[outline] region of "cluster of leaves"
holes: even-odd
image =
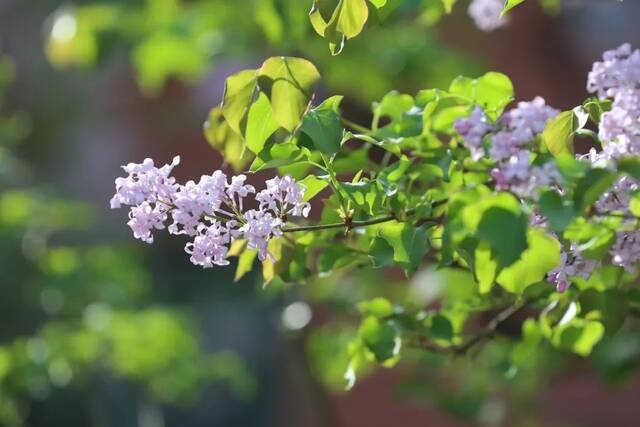
[[[22,114],[0,117],[0,268],[3,272],[0,300],[0,424],[13,427],[29,423],[25,416],[29,402],[42,400],[56,391],[66,388],[84,390],[94,387],[97,377],[107,375],[136,385],[155,401],[178,404],[193,403],[206,386],[214,382],[222,382],[241,398],[249,398],[254,391],[254,379],[237,355],[225,352],[215,353],[202,348],[199,342],[199,329],[190,311],[152,305],[150,278],[140,258],[127,247],[71,243],[76,237],[84,241],[96,215],[87,205],[58,198],[49,190],[32,185],[28,166],[11,153],[29,126]],[[0,94],[10,85],[12,67],[8,59],[0,57]]]
[[[313,107],[311,89],[319,77],[314,65],[300,58],[269,58],[260,69],[241,71],[228,78],[223,102],[212,114],[216,120],[207,124],[207,136],[229,156],[231,142],[238,157],[226,158],[231,164],[248,165],[251,172],[275,168],[304,182],[308,188],[306,196],[320,211],[313,224],[285,226],[285,238],[270,241],[270,250],[277,262],[263,262],[264,282],[308,283],[334,276],[336,281],[362,270],[379,269],[393,276],[398,269],[410,277],[426,265],[471,275],[474,285],[471,292],[441,301],[439,310],[378,298],[358,304],[363,317],[356,339],[349,344],[348,384],[353,385],[357,374],[371,361],[390,367],[398,362],[403,348],[421,348],[436,353],[463,354],[499,332],[505,323],[520,315],[521,334],[510,354],[513,364],[526,363],[528,350],[542,343],[586,357],[603,338],[612,337],[640,303],[638,290],[628,286],[638,276],[606,262],[622,218],[614,215],[591,222],[592,206],[620,175],[640,178],[640,159],[631,157],[619,161],[617,170],[599,168],[572,155],[575,135],[591,135],[586,127],[589,119],[597,124],[608,103],[589,99],[580,107],[558,115],[536,141],[536,163],[554,162],[562,176],[562,192],[541,188],[541,198],[524,203],[511,192],[495,190],[490,172],[494,164],[488,159],[472,160],[452,125],[478,105],[495,121],[514,98],[513,87],[507,76],[492,71],[476,79],[457,77],[446,90],[424,89],[415,96],[392,92],[373,105],[370,126],[354,124],[340,114],[340,97],[332,97]],[[548,272],[559,265],[562,246],[572,242],[580,245],[585,257],[604,262],[588,280],[576,278],[569,292],[559,293],[545,280]],[[255,257],[237,246],[230,255],[239,255],[238,278],[248,271]],[[536,211],[547,218],[556,236],[530,224],[529,218]],[[469,331],[469,325],[492,314],[490,320],[475,331]],[[442,284],[448,287],[458,286],[455,280]]]
[[[363,30],[368,20],[372,18],[378,21],[384,21],[393,13],[400,9],[400,13],[414,11],[419,11],[422,15],[421,20],[428,24],[434,24],[444,15],[452,12],[457,0],[428,0],[424,1],[398,0],[313,0],[313,6],[308,16],[315,31],[329,42],[329,49],[333,55],[338,55],[343,49],[346,41],[358,36]],[[503,15],[526,0],[506,0],[501,14]],[[543,5],[551,10],[558,8],[558,0],[543,1]]]
[[[301,51],[325,70],[324,81],[328,87],[368,102],[389,90],[389,84],[401,71],[407,87],[422,84],[426,80],[434,84],[443,84],[461,70],[477,71],[477,65],[448,48],[443,47],[433,33],[424,29],[419,22],[408,24],[405,15],[413,13],[418,4],[405,4],[406,13],[398,13],[397,20],[388,19],[385,24],[369,28],[368,37],[355,40],[349,56],[331,57],[323,40],[315,34],[308,17],[311,1],[306,4],[297,0],[253,0],[239,2],[229,9],[227,0],[202,0],[186,2],[178,0],[154,0],[140,4],[123,1],[96,2],[71,8],[66,6],[53,13],[49,25],[45,49],[50,63],[58,68],[72,67],[86,69],[105,62],[113,51],[124,46],[130,48],[130,58],[140,87],[147,95],[157,95],[170,77],[193,84],[205,77],[215,65],[271,50],[286,54]],[[416,30],[423,34],[418,40],[415,36]],[[351,72],[357,68],[360,73]]]

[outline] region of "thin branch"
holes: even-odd
[[[402,223],[403,219],[394,214],[390,214],[381,217],[358,221],[354,220],[341,222],[322,224],[318,224],[303,226],[298,226],[286,227],[282,229],[283,233],[306,231],[322,230],[327,229],[344,228],[348,230],[359,227],[363,227],[396,220]],[[434,217],[418,218],[416,223],[421,225],[430,221],[439,219]],[[447,202],[447,198],[443,200],[439,200],[432,203],[432,208],[438,207]],[[411,208],[404,212],[405,216],[411,216],[416,212],[416,208]]]
[[[499,327],[526,305],[526,302],[513,304],[496,315],[483,329],[463,343],[458,345],[440,346],[431,341],[423,335],[416,337],[415,343],[416,347],[428,350],[436,353],[451,354],[457,356],[466,354],[471,348],[494,335]]]
[[[348,127],[358,132],[362,133],[366,135],[371,133],[371,130],[367,128],[364,126],[358,124],[343,117],[341,119],[343,124]]]
[[[292,232],[307,231],[340,228],[348,228],[348,229],[367,226],[392,221],[397,219],[397,215],[388,215],[386,216],[360,221],[342,222],[310,225],[306,226],[299,226],[283,228],[282,233]],[[410,214],[408,210],[406,214]]]

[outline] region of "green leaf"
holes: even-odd
[[[474,253],[473,264],[473,270],[476,280],[478,283],[478,291],[483,294],[489,292],[492,288],[498,273],[498,263],[492,258],[491,247],[485,242],[483,242],[477,246]]]
[[[607,336],[615,334],[623,324],[628,314],[629,308],[627,293],[619,289],[610,289],[600,292],[594,289],[587,289],[579,296],[580,307],[582,316],[591,320],[598,320],[604,324]]]
[[[373,107],[374,121],[381,117],[386,116],[390,117],[393,120],[401,120],[402,114],[410,110],[414,105],[414,99],[409,95],[405,94],[401,94],[396,91],[391,91],[385,95],[379,103],[374,103]]]
[[[254,104],[249,109],[246,127],[244,135],[246,145],[253,153],[257,154],[261,152],[267,140],[278,128],[278,124],[274,119],[272,113],[272,109],[268,99],[265,94],[260,93],[258,98]]]
[[[382,195],[375,182],[369,181],[360,181],[355,183],[339,183],[338,186],[339,190],[345,194],[358,208],[370,215],[373,215],[378,210],[382,203]]]
[[[374,268],[378,268],[387,267],[392,265],[394,261],[394,251],[393,247],[388,244],[386,240],[380,237],[375,237],[371,242],[369,249],[369,258],[370,258]]]
[[[385,6],[387,2],[387,0],[368,0],[377,8],[381,8]]]
[[[394,183],[402,179],[405,175],[405,173],[411,164],[411,160],[405,155],[401,155],[400,159],[398,161],[387,167],[381,172],[377,178],[379,182],[384,180],[385,184]]]
[[[497,281],[503,288],[512,293],[520,294],[530,285],[534,284],[543,280],[548,272],[559,265],[560,261],[560,244],[556,239],[537,229],[533,228],[528,230],[527,235],[528,249],[523,252],[519,260],[509,267],[502,270],[498,276]]]
[[[252,160],[252,156],[244,148],[244,143],[240,135],[232,130],[224,118],[220,107],[216,107],[210,111],[209,118],[204,124],[203,128],[206,140],[210,145],[224,156],[226,162],[232,166],[235,171],[239,171],[244,170],[247,164]]]
[[[345,39],[349,39],[358,35],[362,30],[368,18],[368,8],[366,0],[340,0],[331,14],[331,17],[327,22],[321,13],[323,9],[321,0],[314,0],[313,6],[309,14],[310,21],[315,31],[320,35],[329,41],[331,53],[335,55],[339,54],[343,48]],[[376,0],[379,5],[384,6],[381,0]]]
[[[407,223],[390,222],[382,225],[379,229],[379,236],[382,238],[393,248],[394,254],[393,260],[398,264],[404,268],[407,273],[412,273],[416,271],[423,257],[429,249],[429,244],[425,226],[417,227]]]
[[[321,179],[313,175],[310,175],[299,182],[305,186],[305,190],[303,200],[305,202],[310,200],[328,186],[328,181],[324,179]]]
[[[446,13],[451,13],[453,6],[456,2],[456,0],[441,0],[442,2],[442,4]]]
[[[582,212],[588,207],[595,203],[604,192],[610,189],[617,177],[615,173],[603,168],[594,168],[587,171],[585,175],[577,181],[573,196],[574,203],[578,212]]]
[[[489,72],[477,79],[476,86],[475,100],[477,104],[481,106],[489,115],[493,120],[502,113],[504,107],[512,101],[514,96],[514,89],[511,80],[504,74],[497,72]],[[495,115],[489,114],[493,112]]]
[[[575,208],[570,200],[564,200],[558,192],[551,190],[547,190],[540,196],[539,203],[539,207],[541,215],[548,219],[553,231],[560,232],[564,231],[576,215]]]
[[[228,77],[225,82],[225,86],[222,104],[222,113],[230,127],[239,135],[243,134],[244,121],[248,113],[254,98],[257,83],[256,76],[256,70],[243,70]]]
[[[629,209],[632,214],[637,217],[640,217],[640,192],[635,194],[630,198],[629,205]]]
[[[526,0],[506,0],[501,15],[502,16],[507,12],[516,6],[524,2]]]
[[[615,230],[606,224],[602,223],[592,223],[581,217],[575,220],[564,232],[564,238],[572,241],[578,244],[578,251],[586,258],[599,260],[608,254],[610,248],[615,243],[616,237]],[[618,222],[617,218],[615,221]]]
[[[237,267],[234,278],[234,281],[239,281],[244,275],[252,270],[253,264],[258,253],[257,249],[245,249],[238,258],[238,262]]]
[[[555,118],[549,120],[542,134],[542,139],[551,154],[555,156],[565,153],[573,154],[573,137],[576,131],[583,128],[588,118],[588,114],[581,107],[577,107],[573,110],[560,112]]]
[[[328,155],[333,155],[339,150],[344,130],[341,121],[338,109],[342,96],[335,96],[326,100],[318,106],[312,109],[306,113],[303,119],[300,131],[304,133],[310,137],[316,150]]]
[[[491,247],[492,252],[497,259],[500,267],[505,267],[510,265],[517,261],[521,253],[527,248],[525,235],[527,226],[526,217],[522,215],[515,214],[511,211],[500,207],[490,207],[484,211],[482,218],[478,226],[476,234],[479,238],[489,243]]]
[[[527,227],[527,217],[522,211],[519,201],[512,195],[508,193],[500,193],[493,195],[488,195],[477,202],[474,197],[467,201],[459,200],[466,204],[462,212],[463,236],[473,236],[487,243],[491,249],[492,255],[498,262],[498,267],[503,268],[518,260],[521,254],[527,247],[526,231]],[[470,251],[476,248],[469,248]]]
[[[320,255],[318,261],[318,267],[321,274],[328,274],[333,270],[344,266],[354,260],[353,254],[344,246],[339,245],[337,246],[330,246],[324,249]]]
[[[337,20],[337,31],[345,35],[347,39],[357,36],[362,30],[368,18],[368,7],[365,0],[341,0],[341,5],[338,6],[339,10]]]
[[[258,155],[250,167],[250,172],[256,172],[263,169],[272,168],[288,165],[298,160],[298,159],[302,152],[300,148],[296,145],[294,141],[290,140],[281,144],[267,143],[265,147]]]
[[[566,153],[562,153],[555,158],[556,164],[563,178],[565,186],[573,186],[578,180],[584,176],[591,166],[589,162],[577,160],[572,154]]]
[[[387,322],[380,320],[373,316],[368,316],[363,321],[359,330],[359,335],[362,341],[366,346],[369,351],[373,354],[377,362],[381,363],[389,360],[395,358],[399,353],[401,345],[401,340],[395,329]]]
[[[255,6],[255,17],[256,21],[261,27],[267,38],[271,44],[276,45],[282,42],[285,28],[283,20],[279,13],[275,4],[276,0],[259,0]]]
[[[588,356],[591,352],[594,346],[601,340],[604,335],[605,329],[603,325],[597,321],[591,321],[579,318],[575,318],[569,322],[556,328],[553,332],[552,343],[557,347],[569,350],[582,356]]]
[[[640,180],[640,157],[627,157],[620,160],[617,165],[619,171],[623,172],[637,180]]]
[[[299,125],[300,121],[310,102],[315,84],[319,81],[320,75],[315,66],[310,62],[302,58],[286,57],[272,57],[263,63],[262,67],[258,71],[258,84],[260,88],[270,99],[274,118],[280,126],[291,132]]]
[[[358,304],[358,308],[363,315],[369,315],[374,316],[379,318],[384,317],[390,316],[393,312],[393,305],[385,298],[379,297],[371,300],[361,302]]]
[[[450,84],[449,93],[468,99],[471,103],[478,105],[483,108],[489,117],[494,120],[501,114],[505,106],[513,100],[514,90],[512,82],[506,75],[496,72],[489,72],[477,79],[459,76]]]
[[[598,97],[591,97],[586,100],[583,104],[583,108],[587,111],[590,117],[595,123],[599,123],[601,119],[602,114],[607,111],[610,111],[611,107],[611,100],[606,99],[601,101]]]
[[[441,314],[437,314],[429,318],[429,335],[434,339],[439,339],[448,341],[452,339],[454,333],[453,326],[450,320],[445,316]]]

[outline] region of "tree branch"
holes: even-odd
[[[333,223],[309,225],[307,226],[298,226],[286,227],[282,229],[282,233],[305,231],[309,231],[329,229],[340,228],[344,228],[348,230],[359,227],[363,227],[396,220],[403,223],[403,219],[394,214],[390,214],[388,215],[367,220],[355,221],[355,220]],[[431,220],[438,219],[433,217],[419,218],[417,222],[423,224]],[[411,216],[416,212],[416,208],[410,208],[403,213],[407,216]],[[438,201],[432,203],[432,207],[437,207],[447,202],[447,199]]]
[[[422,335],[415,337],[415,347],[425,349],[436,353],[451,354],[458,356],[466,354],[471,348],[494,335],[498,328],[527,304],[526,301],[521,303],[516,303],[506,308],[495,316],[483,329],[461,344],[456,345],[442,346],[436,344],[428,339],[427,337]]]
[[[361,221],[339,222],[335,223],[319,224],[304,226],[298,226],[283,228],[282,233],[292,232],[307,231],[328,229],[341,228],[346,228],[348,229],[367,226],[392,221],[398,219],[396,215],[391,214],[386,216]],[[411,215],[416,209],[411,209],[406,211],[406,215]]]

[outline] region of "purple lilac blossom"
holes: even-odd
[[[247,242],[247,248],[258,249],[258,256],[259,260],[263,261],[267,259],[275,261],[274,257],[268,251],[268,244],[271,239],[282,235],[280,228],[283,224],[281,219],[275,217],[269,212],[258,210],[249,210],[244,215],[246,222],[240,230]]]
[[[269,241],[282,235],[282,228],[288,216],[307,216],[311,205],[303,199],[306,188],[287,175],[266,181],[266,189],[256,194],[255,199],[259,205],[258,209],[243,212],[244,199],[257,191],[253,186],[246,184],[246,175],[231,176],[230,184],[227,177],[222,171],[215,171],[210,175],[203,175],[198,182],[190,181],[183,185],[178,184],[170,174],[179,161],[177,156],[170,164],[157,169],[151,159],[146,159],[140,164],[129,164],[123,167],[128,176],[116,179],[116,193],[110,201],[111,208],[118,208],[123,205],[130,206],[128,226],[132,229],[134,237],[148,243],[153,243],[152,231],[156,229],[163,229],[168,220],[172,221],[168,228],[169,234],[184,234],[193,237],[193,241],[186,244],[185,250],[190,256],[191,263],[207,268],[216,265],[226,265],[229,246],[236,239],[247,239],[247,247],[258,249],[259,260],[274,259],[267,249]]]
[[[593,148],[586,156],[578,156],[590,161],[594,167],[615,169],[615,162],[623,156],[640,154],[640,50],[633,50],[629,44],[624,44],[618,48],[605,52],[602,61],[595,62],[588,76],[587,89],[602,99],[608,98],[612,100],[611,110],[602,114],[599,126],[598,135],[603,144],[603,150],[599,152]],[[616,239],[609,252],[612,264],[619,266],[632,273],[636,273],[640,262],[640,232],[637,228],[636,220],[624,218],[621,222],[616,233]],[[630,193],[640,190],[640,183],[629,176],[623,176],[616,181],[611,189],[602,194],[594,206],[597,213],[604,216],[615,212],[631,218],[629,207]],[[576,265],[584,267],[580,269],[571,266],[576,264],[576,260],[568,264],[566,256],[559,269],[568,273],[562,275],[555,271],[549,274],[549,280],[555,283],[560,291],[563,279],[568,284],[566,276],[579,274],[588,279],[593,269],[591,262],[586,269],[581,262]],[[573,250],[574,259],[579,259],[579,254]]]
[[[483,139],[486,134],[495,130],[495,127],[489,124],[487,116],[481,108],[476,106],[472,112],[468,117],[459,119],[455,122],[454,126],[457,132],[462,136],[464,144],[470,151],[472,159],[476,161],[483,157],[485,153],[483,145]]]

